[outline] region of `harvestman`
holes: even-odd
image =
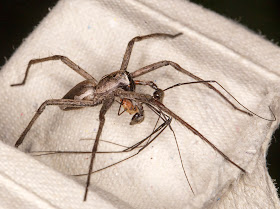
[[[176,70],[193,78],[196,82],[182,83],[175,85],[169,88],[181,85],[193,83],[202,83],[217,93],[228,103],[235,109],[249,116],[257,115],[249,110],[240,103],[216,81],[206,81],[194,75],[181,67],[176,63],[166,60],[157,62],[141,68],[131,73],[126,70],[130,59],[134,43],[143,40],[155,37],[174,38],[182,34],[181,32],[175,35],[160,33],[156,33],[148,35],[135,37],[129,42],[124,55],[120,70],[116,71],[104,76],[99,82],[84,70],[65,56],[56,55],[43,58],[30,60],[27,67],[23,81],[20,83],[10,85],[17,86],[24,85],[26,81],[30,67],[34,64],[52,60],[59,60],[76,72],[82,76],[85,80],[81,82],[74,87],[61,99],[54,99],[46,100],[39,108],[15,144],[15,148],[21,145],[26,135],[36,120],[48,105],[57,105],[63,110],[72,110],[85,107],[93,107],[102,104],[99,116],[99,126],[91,153],[91,158],[87,175],[86,187],[84,197],[84,202],[86,199],[90,182],[91,174],[98,171],[93,171],[93,167],[96,153],[98,153],[98,146],[105,121],[105,114],[112,105],[116,98],[121,99],[121,104],[128,113],[133,114],[130,124],[132,125],[140,123],[144,120],[144,114],[143,103],[150,108],[165,122],[159,126],[149,136],[132,146],[125,149],[124,152],[130,151],[137,147],[141,149],[129,158],[133,157],[146,147],[168,126],[173,131],[170,125],[171,119],[174,118],[213,148],[217,152],[226,160],[245,173],[246,171],[233,161],[213,144],[198,131],[179,116],[162,104],[163,92],[153,81],[147,81],[133,80],[135,78],[165,66],[171,65]],[[248,111],[246,111],[239,108],[230,101],[218,90],[209,83],[216,83],[224,90],[240,105]],[[153,96],[146,94],[135,92],[135,85],[147,85],[155,90]],[[115,163],[100,170],[102,170],[115,164]],[[188,179],[182,164],[186,178]],[[152,139],[153,134],[157,134]],[[146,145],[140,145],[146,142]],[[181,162],[182,160],[180,155]],[[191,186],[188,180],[189,185]]]

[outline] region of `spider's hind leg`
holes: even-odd
[[[95,106],[99,104],[98,102],[89,101],[81,100],[60,99],[59,99],[53,99],[49,100],[46,100],[39,108],[31,120],[28,125],[22,133],[17,141],[16,140],[15,147],[17,147],[22,144],[23,141],[26,135],[29,131],[35,122],[38,118],[43,112],[47,106],[52,105],[62,106],[69,107],[86,107]]]
[[[91,80],[95,85],[97,82],[98,81],[94,78],[79,66],[72,61],[68,58],[64,56],[60,55],[55,55],[53,56],[46,57],[44,58],[34,59],[30,60],[26,69],[25,75],[23,81],[19,83],[13,84],[10,85],[13,86],[17,86],[24,85],[26,81],[29,71],[30,67],[35,64],[53,60],[59,60],[61,61],[73,70],[79,74],[83,77],[88,80]]]

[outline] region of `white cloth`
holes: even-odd
[[[187,1],[178,0],[165,2],[153,0],[121,1],[61,0],[17,50],[0,72],[1,119],[0,124],[0,207],[5,208],[254,208],[279,208],[280,206],[275,187],[267,172],[265,161],[266,153],[272,134],[279,124],[280,80],[280,51],[278,47],[234,22]],[[88,171],[89,155],[59,155],[35,157],[29,156],[28,152],[37,150],[91,150],[93,141],[80,141],[84,138],[94,139],[98,125],[99,107],[63,112],[57,107],[47,107],[30,131],[19,149],[12,148],[15,142],[30,120],[41,103],[50,98],[61,98],[72,87],[83,79],[60,61],[52,61],[32,66],[26,85],[10,88],[10,84],[21,82],[28,60],[58,54],[66,56],[86,70],[98,80],[104,75],[119,69],[128,40],[138,35],[144,35],[157,32],[174,33],[182,32],[183,35],[175,39],[157,39],[147,40],[135,44],[128,70],[132,72],[141,67],[162,60],[172,60],[204,80],[217,80],[244,105],[256,113],[267,118],[272,118],[269,106],[277,117],[277,121],[271,122],[255,117],[250,117],[235,110],[213,91],[199,84],[178,87],[166,92],[164,104],[196,128],[234,161],[247,170],[245,174],[228,162],[198,137],[174,120],[172,124],[180,147],[185,168],[195,195],[191,192],[183,173],[172,133],[168,128],[145,150],[137,156],[114,167],[92,175],[92,180],[87,202],[82,201],[86,177],[71,177],[70,174],[80,174]],[[115,104],[106,115],[106,124],[101,138],[124,145],[132,145],[150,133],[158,117],[146,108],[146,119],[142,124],[131,127],[129,123],[131,116],[126,113],[117,117],[118,104]],[[193,81],[168,66],[140,78],[155,81],[159,87],[165,88],[175,83]],[[118,154],[98,155],[94,167],[101,168],[129,154]],[[109,149],[114,151],[120,147],[101,142],[99,150]],[[151,92],[148,88],[140,88],[144,91]],[[225,92],[223,93],[238,106]]]

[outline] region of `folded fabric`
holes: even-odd
[[[38,26],[24,41],[0,72],[1,119],[0,124],[0,203],[2,208],[259,208],[279,208],[280,204],[275,187],[267,171],[265,157],[273,132],[279,126],[280,110],[280,73],[278,69],[280,65],[280,51],[278,47],[236,23],[187,1],[177,0],[170,2],[151,0],[118,1],[68,0],[61,0],[50,12]],[[180,32],[184,34],[174,39],[155,38],[135,43],[127,71],[132,72],[144,66],[163,60],[169,60],[179,64],[183,68],[205,80],[215,80],[234,96],[240,103],[261,117],[268,119],[273,119],[272,111],[276,117],[275,121],[265,120],[255,115],[251,116],[236,110],[217,93],[201,84],[183,85],[166,91],[163,103],[196,129],[232,160],[246,170],[246,174],[226,160],[208,144],[174,119],[171,124],[177,139],[184,167],[190,183],[190,187],[185,177],[172,130],[168,126],[145,150],[134,157],[108,169],[93,174],[87,200],[83,202],[86,176],[72,176],[87,173],[91,154],[59,154],[36,156],[30,156],[29,152],[40,151],[91,151],[99,123],[98,118],[100,106],[64,112],[57,107],[48,106],[28,133],[23,143],[18,149],[14,149],[14,144],[41,104],[48,99],[60,99],[83,78],[60,61],[51,61],[32,65],[25,85],[14,87],[9,86],[22,81],[28,62],[32,59],[58,55],[66,56],[99,81],[103,76],[119,69],[128,42],[134,37],[158,32],[175,34]],[[115,103],[106,115],[105,126],[101,136],[99,151],[107,150],[114,151],[123,149],[119,145],[131,146],[149,135],[153,130],[158,116],[145,106],[145,121],[138,125],[130,126],[131,115],[124,113],[120,116],[117,115],[119,104]],[[139,80],[154,81],[160,88],[164,89],[174,84],[193,81],[193,79],[177,71],[169,65],[139,77]],[[94,171],[132,155],[132,153],[98,154],[94,164]],[[241,109],[247,111],[218,85],[214,83],[215,87],[235,105]],[[145,86],[137,87],[135,91],[151,94],[152,90]]]

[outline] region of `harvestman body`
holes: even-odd
[[[143,103],[157,113],[164,123],[160,126],[151,134],[143,140],[136,144],[124,150],[124,152],[130,151],[137,147],[140,148],[138,152],[127,159],[133,157],[145,148],[168,126],[172,129],[170,125],[171,118],[174,118],[191,131],[207,143],[225,159],[232,164],[245,173],[244,169],[234,162],[192,126],[162,104],[163,92],[156,84],[151,81],[147,81],[133,80],[137,77],[168,65],[172,66],[176,70],[185,74],[196,80],[195,82],[183,83],[175,85],[170,88],[180,85],[195,83],[202,83],[217,93],[235,109],[249,116],[256,115],[241,104],[231,95],[235,101],[248,111],[245,111],[237,107],[231,102],[218,90],[209,83],[216,83],[228,93],[220,84],[215,81],[205,81],[182,68],[177,64],[171,61],[161,61],[141,68],[131,73],[127,72],[127,68],[134,43],[146,39],[156,37],[175,38],[183,33],[173,35],[161,33],[157,33],[148,35],[135,37],[129,42],[124,56],[120,70],[104,76],[99,82],[84,70],[65,56],[57,55],[44,58],[36,59],[31,60],[28,64],[24,78],[21,83],[10,85],[15,86],[24,85],[31,65],[34,64],[52,60],[60,60],[80,75],[86,79],[75,86],[61,99],[54,99],[46,100],[39,108],[26,128],[22,133],[15,144],[15,148],[21,145],[26,135],[36,120],[48,105],[57,105],[63,110],[71,110],[86,107],[92,107],[103,104],[99,114],[99,126],[95,141],[92,149],[84,197],[84,201],[86,200],[95,158],[98,148],[100,138],[105,121],[105,115],[117,97],[121,100],[121,104],[127,113],[134,114],[130,123],[132,125],[140,123],[144,120],[144,114]],[[153,96],[135,92],[135,85],[147,85],[155,90]],[[182,164],[185,175],[188,181],[186,173]],[[152,134],[157,135],[151,139]],[[191,190],[193,190],[188,180]],[[144,147],[142,143],[146,143]],[[181,162],[182,160],[180,155]]]

